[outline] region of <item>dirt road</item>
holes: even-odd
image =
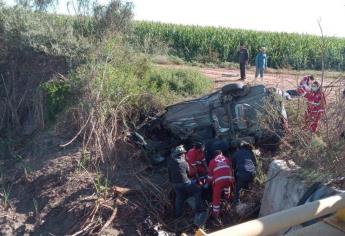
[[[265,72],[263,81],[259,78],[255,80],[255,67],[251,67],[246,71],[247,79],[243,83],[256,84],[263,84],[268,87],[275,87],[280,89],[284,91],[291,89],[296,89],[297,85],[308,72],[302,71],[276,70],[270,68]],[[202,73],[214,81],[214,89],[218,89],[225,85],[229,83],[242,82],[240,79],[239,69],[211,68],[199,68]],[[323,85],[325,89],[326,95],[334,94],[337,92],[342,91],[345,87],[345,78],[343,74],[339,72],[330,72],[326,71],[325,73]],[[195,67],[184,65],[156,65],[160,67],[171,68],[195,68]],[[321,82],[321,71],[313,71],[308,73],[313,73],[317,81]]]
[[[262,80],[259,78],[255,80],[255,70],[251,69],[247,71],[247,78],[244,83],[257,84],[263,84],[269,87],[277,87],[282,90],[295,89],[298,83],[303,77],[303,75],[299,76],[292,74],[285,74],[277,73],[269,71],[264,74],[264,79]],[[235,82],[242,82],[240,79],[239,70],[230,69],[226,69],[214,68],[216,69],[208,68],[202,68],[201,71],[208,77],[215,81],[215,90],[223,86],[228,83]],[[325,80],[325,85],[329,84],[333,80]]]
[[[284,91],[291,89],[296,89],[298,84],[306,74],[302,72],[293,71],[292,73],[283,73],[272,70],[269,69],[264,75],[264,79],[262,80],[259,78],[255,80],[255,69],[251,69],[247,70],[247,79],[243,83],[256,84],[263,84],[268,87],[274,87]],[[239,80],[240,76],[238,69],[205,68],[201,68],[201,72],[214,81],[214,89],[218,89],[225,85],[229,83],[243,82],[244,81]],[[327,102],[336,101],[336,97],[342,96],[342,92],[345,87],[345,77],[340,74],[334,77],[334,72],[332,72],[332,76],[328,76],[326,72],[325,77],[323,84]],[[321,82],[321,76],[315,76],[317,81]]]

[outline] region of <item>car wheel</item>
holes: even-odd
[[[222,87],[222,91],[224,94],[228,94],[236,92],[242,91],[244,86],[243,85],[242,83],[231,83],[233,84],[228,84]]]

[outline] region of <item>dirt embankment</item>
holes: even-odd
[[[3,163],[3,173],[1,178],[0,235],[89,235],[93,232],[102,231],[101,235],[135,235],[139,225],[148,216],[147,209],[143,204],[142,198],[152,193],[143,194],[143,188],[147,189],[146,183],[139,182],[136,176],[145,176],[155,185],[160,186],[162,179],[142,162],[135,160],[136,156],[128,151],[122,153],[116,168],[112,172],[105,166],[100,165],[96,170],[89,166],[92,171],[87,171],[82,152],[78,144],[72,145],[67,148],[60,148],[59,145],[68,141],[59,135],[50,132],[43,135],[38,135],[31,141],[31,145],[24,152],[26,156],[19,160],[6,159]],[[114,213],[114,217],[107,227],[102,228]]]
[[[91,206],[91,202],[86,200],[82,201],[81,199],[92,194],[93,190],[91,179],[81,172],[76,171],[77,163],[80,158],[80,151],[75,147],[64,150],[57,148],[62,141],[60,138],[49,135],[42,135],[32,142],[32,149],[24,151],[26,156],[19,160],[5,160],[2,183],[3,189],[6,189],[9,196],[8,202],[1,205],[0,216],[0,229],[1,235],[25,235],[30,233],[37,234],[41,233],[45,234],[49,232],[55,235],[61,235],[68,232],[64,230],[77,224],[83,213]]]

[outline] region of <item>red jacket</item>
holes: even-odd
[[[307,92],[304,96],[307,100],[308,108],[307,106],[307,111],[308,113],[318,115],[317,113],[322,114],[324,113],[324,109],[326,104],[324,93],[319,90],[316,92]]]
[[[234,183],[233,170],[231,161],[226,157],[222,155],[217,155],[214,159],[213,158],[209,164],[208,171],[208,182],[214,184],[221,181],[229,181],[233,183]]]
[[[189,175],[190,177],[194,177],[196,175],[194,167],[195,168],[196,168],[199,175],[202,175],[207,174],[206,167],[205,169],[204,162],[206,161],[204,153],[202,150],[198,150],[198,149],[193,148],[189,150],[186,155],[186,160],[188,163],[190,167],[190,171]]]

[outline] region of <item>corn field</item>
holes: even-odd
[[[143,45],[148,41],[155,42],[164,42],[171,48],[174,54],[188,61],[195,61],[205,63],[209,62],[216,63],[228,61],[233,62],[237,62],[239,45],[242,41],[246,44],[250,54],[250,64],[254,65],[255,56],[261,46],[265,46],[267,50],[268,62],[268,66],[274,68],[315,69],[321,69],[321,52],[322,38],[317,36],[303,34],[289,33],[264,32],[216,27],[189,26],[140,21],[135,23],[134,32],[137,41]],[[345,38],[325,37],[324,42],[326,46],[325,53],[325,69],[341,71],[345,70]]]

